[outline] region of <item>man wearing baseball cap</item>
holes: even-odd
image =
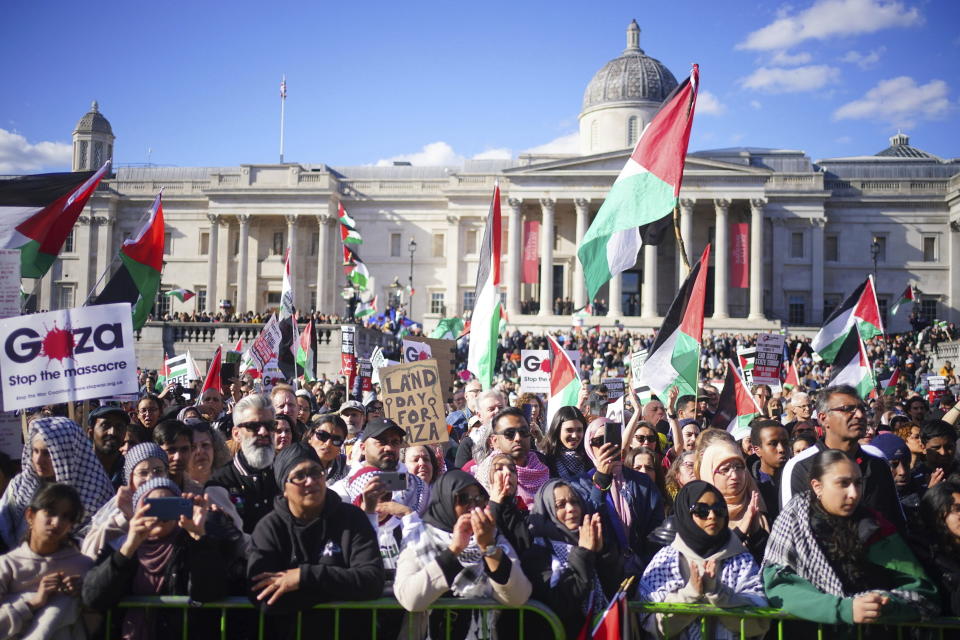
[[[129,423],[129,416],[121,407],[106,405],[93,409],[88,416],[87,425],[87,434],[94,446],[96,456],[103,466],[115,490],[124,484],[124,458],[120,451],[125,439],[127,427]]]
[[[349,461],[355,460],[354,449],[354,445],[363,439],[363,433],[366,421],[366,410],[362,403],[354,400],[348,400],[343,402],[337,412],[347,425],[348,431],[348,436],[344,443],[344,453]]]

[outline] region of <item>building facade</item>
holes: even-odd
[[[369,268],[381,308],[400,299],[429,329],[441,316],[466,315],[472,307],[479,250],[494,183],[499,180],[503,201],[504,298],[510,324],[532,328],[569,326],[569,314],[556,314],[558,300],[576,309],[588,303],[576,249],[643,128],[678,81],[666,67],[640,49],[640,31],[635,22],[628,27],[626,49],[597,73],[586,88],[580,118],[580,155],[524,155],[512,160],[475,160],[451,167],[246,164],[233,167],[118,167],[93,196],[58,261],[37,287],[41,309],[81,305],[112,261],[123,239],[134,232],[161,187],[168,233],[163,288],[187,287],[199,295],[186,303],[161,296],[158,311],[258,311],[279,305],[285,249],[291,247],[295,298],[301,308],[341,314],[346,309],[336,206],[342,202],[365,240],[359,252]],[[919,287],[924,314],[960,322],[960,161],[941,159],[910,145],[907,135],[898,134],[877,154],[813,161],[802,151],[771,148],[738,148],[696,151],[688,154],[679,210],[681,231],[691,264],[709,241],[715,247],[709,264],[708,330],[754,330],[782,325],[816,325],[874,268],[881,308],[892,305],[909,282]],[[668,236],[660,246],[645,246],[633,268],[613,279],[596,297],[609,311],[596,322],[637,328],[658,326],[685,274],[676,242]],[[114,131],[95,103],[74,130],[74,170],[90,169],[113,155]],[[902,312],[890,329],[906,329],[906,313]],[[416,293],[407,301],[408,283]]]

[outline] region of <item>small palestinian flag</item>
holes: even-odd
[[[314,347],[314,324],[311,318],[300,337],[295,358],[298,371],[302,370],[302,374],[305,382],[313,382],[315,379],[316,359],[316,353]]]
[[[135,331],[141,329],[146,321],[155,302],[160,284],[164,249],[164,219],[160,195],[158,194],[150,210],[148,220],[135,236],[124,241],[119,251],[121,264],[107,283],[102,291],[91,304],[95,305],[125,302],[131,303],[133,310],[133,327]]]
[[[737,352],[739,369],[748,383],[752,381],[752,371],[754,367],[756,358],[756,347],[738,347]]]
[[[789,362],[786,363],[787,373],[782,385],[785,390],[789,391],[799,386],[799,379],[797,370],[794,362]]]
[[[886,377],[878,380],[882,395],[891,396],[895,395],[897,386],[900,379],[900,368],[896,368]]]
[[[168,291],[163,294],[168,297],[173,297],[177,298],[181,302],[186,302],[195,297],[195,293],[187,289],[180,288],[176,288]]]
[[[859,331],[855,329],[849,332],[838,351],[831,367],[830,376],[827,386],[833,386],[841,384],[850,385],[856,389],[860,398],[865,400],[876,388],[876,382],[866,349],[860,336]]]
[[[712,426],[727,430],[737,441],[750,434],[749,423],[761,414],[761,410],[751,394],[749,388],[737,369],[734,362],[728,360],[727,372],[722,390],[719,397],[717,410],[712,420]]]
[[[440,320],[435,330],[430,334],[429,338],[442,339],[457,339],[463,334],[464,328],[463,318],[455,317],[450,318],[444,318]]]
[[[161,367],[160,367],[155,385],[155,392],[162,392],[169,374],[169,368],[167,364],[167,356],[165,352]]]
[[[864,340],[883,334],[884,330],[875,291],[872,275],[866,278],[829,316],[810,345],[828,364],[833,362],[840,348],[854,327],[858,328],[860,337]]]
[[[915,304],[917,300],[915,291],[913,285],[908,285],[896,303],[892,306],[892,315],[896,315],[902,305],[909,303]]]
[[[699,370],[700,348],[702,336],[707,275],[711,245],[707,244],[700,259],[694,266],[674,299],[645,361],[641,375],[641,384],[645,384],[658,396],[667,398],[667,390],[677,386],[680,395],[697,395]]]
[[[221,376],[222,366],[222,347],[218,347],[211,361],[200,392],[200,397],[209,389],[215,389],[222,392]]]
[[[20,249],[21,263],[21,278],[42,278],[54,262],[86,204],[111,165],[109,161],[96,172],[57,173],[19,176],[0,179],[0,249]]]
[[[362,302],[358,307],[355,313],[355,317],[360,318],[371,316],[377,313],[377,297],[376,295],[367,302]]]
[[[550,394],[547,405],[546,424],[551,425],[554,415],[564,406],[577,406],[582,384],[580,377],[569,354],[554,338],[548,334],[548,339],[551,353],[550,366]]]

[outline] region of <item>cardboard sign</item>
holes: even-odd
[[[622,378],[605,378],[601,380],[601,384],[605,385],[608,391],[608,401],[612,402],[624,396],[625,394],[625,380]]]
[[[645,349],[632,353],[630,362],[631,370],[631,383],[634,389],[638,389],[643,386],[640,380],[644,363],[645,363],[648,353],[649,352]]]
[[[521,350],[521,360],[518,368],[520,379],[520,393],[550,393],[551,358],[549,348],[540,350]]]
[[[752,385],[767,384],[774,390],[779,389],[781,383],[780,378],[780,372],[782,367],[785,335],[777,334],[759,334],[757,339],[756,354],[752,371]]]
[[[20,305],[21,297],[20,293],[21,259],[19,250],[1,249],[0,254],[0,318],[20,316]]]
[[[3,347],[0,351],[0,368],[4,409],[11,410],[139,392],[131,312],[129,302],[69,309],[0,320],[0,334],[3,338]]]
[[[456,378],[456,341],[451,339],[440,339],[421,337],[414,340],[404,340],[402,350],[402,360],[406,362],[416,361],[407,358],[416,352],[416,360],[425,360],[424,353],[428,353],[427,358],[436,359],[444,400],[448,402],[452,401],[453,385]],[[408,343],[412,350],[408,351]]]
[[[449,437],[445,420],[445,411],[440,379],[436,361],[431,359],[380,368],[381,396],[384,407],[385,415],[396,422],[406,431],[406,446],[447,443]]]

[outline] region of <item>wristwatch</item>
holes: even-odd
[[[489,546],[485,549],[482,550],[483,557],[488,558],[495,556],[499,549],[498,545],[494,544]]]

